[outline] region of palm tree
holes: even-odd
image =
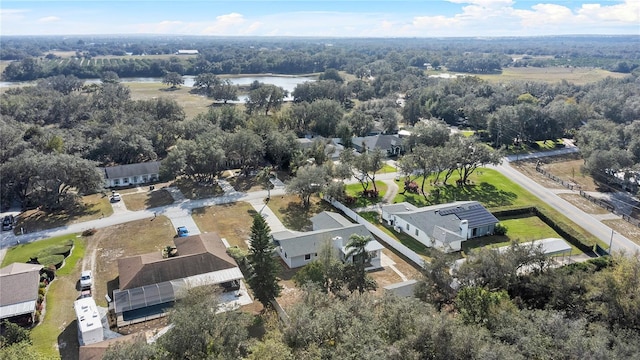
[[[346,267],[345,271],[349,290],[352,291],[357,290],[361,293],[370,290],[375,290],[377,287],[375,281],[368,276],[365,271],[365,267],[369,259],[366,249],[366,245],[372,240],[372,236],[365,236],[357,234],[353,234],[349,237],[349,241],[346,246],[347,251],[346,255],[346,259],[352,259],[351,263]]]

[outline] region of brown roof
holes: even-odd
[[[38,264],[13,263],[1,269],[0,270],[0,307],[23,302],[36,300],[38,297],[38,292],[40,276],[39,273],[43,266]]]
[[[159,253],[154,253],[124,258],[118,260],[120,290],[125,290],[206,273],[237,267],[236,263],[226,252],[226,248],[219,236],[215,232],[174,239],[177,250],[179,256],[163,259]]]
[[[103,358],[106,351],[109,346],[115,344],[119,342],[127,342],[146,341],[144,335],[139,333],[131,334],[119,337],[84,346],[80,346],[79,351],[79,360],[100,360]]]

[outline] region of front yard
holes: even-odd
[[[70,210],[48,211],[34,209],[25,211],[17,217],[17,223],[14,228],[14,233],[19,234],[23,231],[29,233],[64,226],[70,224],[87,221],[109,216],[114,213],[107,194],[97,193],[98,194],[87,195],[82,197],[79,205]]]
[[[170,193],[167,190],[161,189],[160,190],[136,192],[128,194],[123,194],[122,198],[128,210],[137,211],[173,204],[174,200]]]
[[[253,216],[257,213],[249,203],[243,202],[237,202],[226,204],[194,209],[192,213],[192,216],[198,227],[203,232],[216,232],[221,238],[225,238],[231,246],[236,246],[242,249],[248,249],[247,242],[251,233],[251,228],[253,221]]]

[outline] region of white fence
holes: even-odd
[[[336,208],[342,211],[349,217],[358,223],[363,225],[374,235],[387,245],[399,252],[414,263],[420,267],[424,267],[424,259],[416,253],[398,241],[387,234],[370,222],[360,216],[355,212],[338,201],[327,197],[323,199],[328,202]]]

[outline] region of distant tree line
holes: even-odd
[[[195,37],[189,41],[175,39],[133,38],[124,40],[105,37],[90,40],[85,38],[6,38],[0,51],[0,60],[17,60],[9,65],[2,75],[5,80],[29,80],[57,75],[72,75],[82,78],[97,78],[103,71],[115,71],[120,77],[163,76],[164,72],[176,72],[182,75],[261,73],[299,74],[319,72],[331,68],[355,74],[367,73],[365,68],[383,59],[395,72],[410,66],[423,68],[428,64],[435,68],[443,66],[452,71],[472,73],[495,73],[508,66],[594,66],[625,73],[635,70],[640,64],[640,57],[634,47],[638,38],[631,36],[616,38],[586,37],[582,38],[560,37],[547,39],[543,42],[536,38],[475,40],[471,39],[318,39],[312,41],[301,39],[205,39]],[[163,59],[121,59],[117,63],[91,62],[81,65],[79,61],[59,62],[52,51],[75,51],[75,58],[90,60],[98,56],[111,55],[159,55],[174,54],[182,48],[198,49],[200,54],[196,57]],[[512,55],[526,54],[514,63]],[[531,56],[546,56],[537,59]]]

